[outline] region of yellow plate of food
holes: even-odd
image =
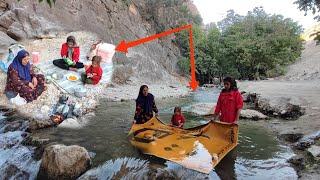
[[[79,77],[78,76],[73,74],[69,74],[68,76],[67,74],[67,79],[70,81],[75,81],[79,80]]]

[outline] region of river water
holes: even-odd
[[[134,111],[134,101],[124,102],[109,102],[102,100],[96,111],[96,116],[92,117],[84,127],[80,128],[53,128],[40,131],[34,135],[43,138],[48,138],[53,142],[62,143],[68,145],[76,144],[84,147],[95,155],[93,159],[93,167],[103,166],[98,170],[109,173],[108,177],[112,178],[113,176],[124,177],[130,173],[131,168],[124,170],[114,167],[116,162],[120,162],[123,166],[131,166],[127,161],[134,159],[138,162],[133,161],[134,166],[143,166],[134,175],[145,173],[146,169],[150,171],[157,169],[164,173],[169,171],[174,173],[176,177],[183,179],[188,179],[192,177],[210,179],[268,179],[272,178],[281,179],[297,179],[296,173],[285,160],[294,155],[288,147],[280,145],[274,134],[252,121],[240,120],[239,125],[239,144],[237,148],[227,155],[209,175],[205,175],[192,170],[188,170],[176,164],[157,158],[140,154],[129,142],[127,135],[131,125]],[[174,98],[156,100],[160,113],[160,119],[165,122],[169,122],[174,106],[181,106],[183,110],[193,103],[206,102],[216,102],[219,91],[218,89],[207,89],[203,90],[198,90],[188,97],[176,99]],[[206,118],[187,113],[183,113],[186,117],[186,122],[185,127],[193,127],[207,122]],[[141,161],[145,162],[138,165]],[[149,166],[145,167],[146,163]]]

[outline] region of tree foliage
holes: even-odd
[[[317,15],[320,11],[320,0],[297,0],[293,3],[298,5],[298,9],[305,12],[305,15],[307,15],[307,13],[311,11],[312,13],[312,14],[316,15],[314,18],[315,19],[319,21],[320,19],[320,15]]]
[[[302,49],[302,42],[299,36],[303,29],[298,24],[291,19],[285,18],[280,15],[271,15],[266,13],[262,8],[258,7],[249,12],[246,16],[241,16],[232,11],[228,11],[226,18],[219,22],[218,25],[212,24],[205,29],[195,26],[193,30],[194,32],[196,67],[198,75],[198,79],[202,83],[207,83],[212,81],[214,77],[222,77],[228,75],[243,79],[256,79],[262,77],[270,77],[280,75],[284,73],[283,67],[295,61],[300,56]],[[176,42],[179,46],[184,57],[181,61],[188,61],[189,54],[188,37],[188,33],[182,33],[177,36]],[[184,71],[189,70],[186,62],[179,62],[178,64]]]

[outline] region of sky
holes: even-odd
[[[318,23],[314,19],[313,21],[313,16],[311,12],[306,16],[304,16],[304,12],[298,10],[297,5],[293,4],[294,0],[221,0],[193,0],[193,1],[200,13],[202,17],[205,24],[212,22],[217,22],[221,20],[225,17],[227,10],[233,9],[237,13],[241,15],[246,15],[248,11],[251,11],[254,7],[258,7],[262,6],[267,13],[272,14],[280,14],[287,18],[290,18],[296,21],[306,29],[307,29]]]

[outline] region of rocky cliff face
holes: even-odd
[[[5,32],[0,34],[1,39],[6,39],[0,46],[4,46],[14,40],[21,40],[33,38],[54,38],[58,33],[82,30],[90,31],[95,33],[106,42],[111,43],[116,45],[122,40],[130,41],[160,32],[166,29],[176,27],[182,22],[189,22],[192,21],[183,16],[182,7],[186,7],[190,9],[192,13],[196,13],[195,9],[190,0],[150,0],[146,1],[142,0],[84,0],[80,1],[74,0],[57,0],[52,9],[45,3],[38,3],[38,1],[28,0],[17,2],[17,0],[0,0],[0,31]],[[160,40],[156,40],[134,48],[130,49],[127,55],[116,53],[114,60],[118,65],[116,70],[117,74],[130,76],[130,80],[139,79],[146,83],[159,82],[172,82],[176,81],[175,75],[177,71],[176,64],[180,56],[179,49],[172,43],[173,35]]]

